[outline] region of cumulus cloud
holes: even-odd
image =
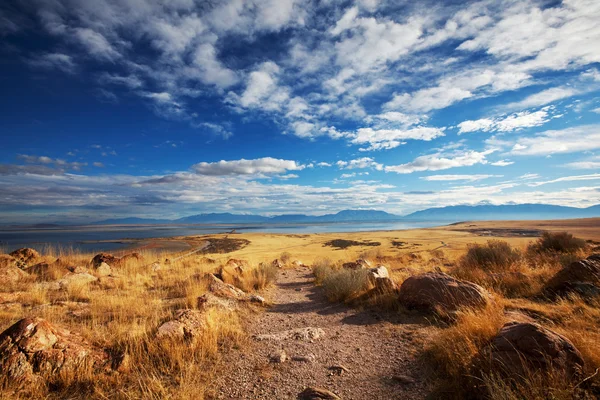
[[[193,165],[192,168],[195,173],[200,175],[217,176],[240,175],[266,175],[283,174],[288,171],[296,171],[304,169],[305,166],[294,161],[266,157],[252,160],[245,159],[229,161],[222,160],[218,162],[203,162]]]
[[[345,161],[341,160],[336,162],[336,165],[341,169],[359,169],[372,168],[379,171],[383,170],[383,165],[376,162],[373,158],[367,157],[361,157],[363,158],[354,159],[349,161]]]
[[[452,168],[470,166],[478,164],[487,164],[486,156],[494,152],[494,150],[488,150],[481,152],[470,150],[468,151],[460,151],[455,154],[447,155],[439,153],[428,155],[420,156],[411,162],[404,164],[389,166],[384,167],[386,172],[394,172],[400,174],[406,174],[423,171],[432,171],[443,170]]]

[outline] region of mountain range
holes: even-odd
[[[580,208],[541,204],[518,204],[516,205],[477,205],[473,206],[465,205],[430,208],[403,216],[375,210],[344,210],[334,214],[327,214],[319,216],[300,214],[290,214],[267,217],[259,215],[247,214],[215,213],[193,215],[174,220],[164,219],[127,218],[117,219],[108,219],[92,223],[96,225],[160,224],[198,224],[269,223],[319,223],[352,222],[413,221],[434,220],[432,221],[455,222],[473,220],[534,220],[600,217],[600,204],[586,208]]]

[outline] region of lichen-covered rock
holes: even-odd
[[[254,335],[254,338],[259,341],[267,340],[271,341],[292,340],[309,341],[317,340],[325,335],[324,329],[313,327],[307,327],[305,328],[299,328],[280,332],[271,334],[262,334]]]
[[[247,294],[240,289],[230,284],[224,282],[218,278],[213,274],[207,274],[208,282],[208,287],[210,292],[217,296],[227,298],[241,300],[246,300]]]
[[[574,292],[584,296],[586,293],[595,293],[595,289],[588,287],[591,285],[597,287],[600,291],[600,254],[595,254],[583,260],[576,261],[563,268],[550,279],[543,289],[543,293],[550,297],[562,297]],[[586,284],[584,288],[581,284]]]
[[[95,271],[98,276],[107,276],[111,274],[112,273],[112,269],[111,266],[104,262],[102,262],[96,269]]]
[[[98,281],[98,278],[90,274],[86,273],[67,273],[63,278],[58,281],[62,289],[68,289],[69,287],[82,286]]]
[[[0,285],[6,285],[10,283],[15,283],[22,279],[28,277],[29,275],[15,265],[15,260],[12,256],[2,255],[0,258]]]
[[[40,318],[26,318],[19,321],[0,334],[0,355],[1,373],[11,380],[29,380],[42,376],[46,377],[59,374],[67,370],[76,372],[79,368],[100,367],[105,365],[108,360],[107,354],[102,350],[91,345],[80,337],[66,330],[55,327],[45,320]]]
[[[20,248],[8,254],[11,256],[17,261],[19,267],[23,267],[28,266],[38,261],[41,257],[39,253],[35,249],[29,248]]]
[[[486,306],[491,300],[490,294],[480,286],[470,282],[459,280],[443,273],[427,273],[409,277],[403,283],[400,288],[399,299],[402,304],[409,308],[426,309],[434,311],[439,310],[451,312],[463,307],[477,308]]]
[[[164,338],[187,339],[191,339],[201,334],[206,325],[205,311],[200,310],[184,309],[176,312],[174,319],[168,321],[162,324],[157,330],[156,337],[160,339]]]
[[[206,293],[201,296],[197,298],[197,308],[204,311],[210,308],[215,308],[230,311],[235,310],[238,306],[238,302],[233,299],[224,298],[216,296],[211,293]]]
[[[96,268],[102,264],[103,263],[105,263],[109,265],[117,265],[120,259],[119,258],[107,253],[100,253],[93,257],[91,261],[91,263],[92,267]]]
[[[574,378],[579,376],[584,365],[584,361],[579,351],[568,339],[556,333],[535,323],[523,322],[509,322],[503,326],[487,348],[482,351],[482,359],[491,362],[491,368],[495,371],[504,373],[511,377],[525,377],[528,370],[548,372],[555,370],[564,373],[567,378]]]

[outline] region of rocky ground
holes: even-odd
[[[249,319],[247,329],[253,338],[250,346],[226,354],[218,378],[209,392],[209,399],[295,399],[306,387],[316,387],[326,389],[345,399],[414,399],[425,398],[427,391],[416,355],[428,328],[426,321],[419,316],[391,316],[371,311],[361,311],[342,305],[328,302],[321,290],[312,283],[313,276],[309,268],[298,267],[281,271],[276,285],[267,292],[267,300],[274,304],[268,310]]]

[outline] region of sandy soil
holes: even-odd
[[[294,399],[305,387],[314,386],[328,389],[344,399],[424,399],[427,392],[418,361],[415,356],[430,326],[423,317],[385,314],[374,311],[361,311],[339,304],[328,303],[320,288],[312,285],[312,275],[307,267],[280,271],[276,287],[270,289],[266,296],[274,305],[266,311],[249,319],[247,328],[250,335],[275,334],[292,329],[312,327],[324,330],[324,337],[308,341],[295,339],[277,340],[252,340],[249,346],[226,354],[219,371],[219,377],[209,392],[208,399]],[[280,363],[270,361],[270,356],[285,351],[288,357],[314,357],[314,361],[288,361]],[[340,365],[348,370],[340,372],[332,367]]]

